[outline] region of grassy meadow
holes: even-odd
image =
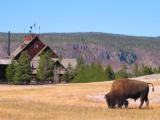
[[[38,86],[24,86],[4,85],[0,85],[0,120],[160,120],[160,101],[160,97],[159,85],[156,81],[152,83],[154,83],[155,87],[155,91],[154,93],[150,91],[149,95],[150,101],[150,108],[146,109],[144,104],[144,109],[138,109],[139,103],[138,101],[136,102],[131,101],[128,109],[107,109],[105,101],[103,98],[104,94],[108,92],[110,88],[112,82],[87,83],[79,84],[80,83],[72,84],[46,85]]]

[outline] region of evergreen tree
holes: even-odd
[[[128,78],[127,68],[125,64],[124,63],[121,67],[121,70],[116,73],[116,79],[121,79]]]
[[[151,67],[145,66],[144,65],[143,71],[143,75],[148,75],[153,74],[153,71]]]
[[[81,56],[80,58],[77,59],[77,64],[74,70],[74,74],[73,72],[74,76],[78,76],[77,75],[80,71],[80,70],[84,68],[85,65],[83,60]]]
[[[80,82],[81,81],[82,82],[86,79],[82,79],[86,77],[85,76],[86,71],[85,71],[87,68],[88,67],[82,64],[77,65],[79,64],[77,64],[74,74],[75,77],[74,78],[71,82]],[[78,68],[78,66],[79,66],[79,67]]]
[[[105,81],[106,79],[105,72],[103,68],[100,64],[94,63],[90,64],[92,65],[82,65],[80,66],[77,74],[71,82],[92,82]]]
[[[23,74],[21,70],[22,70],[20,65],[19,64],[18,62],[15,66],[17,68],[15,69],[14,82],[16,84],[22,84],[22,74]]]
[[[10,65],[7,67],[6,72],[6,77],[9,83],[14,81],[15,74],[16,68],[16,62],[14,61],[12,61]]]
[[[74,77],[74,71],[71,64],[70,63],[66,69],[66,71],[64,75],[63,76],[63,80],[67,82],[70,82]]]
[[[158,73],[158,69],[156,67],[154,68],[153,69],[153,73]]]
[[[141,76],[139,75],[142,73],[140,73],[138,64],[135,64],[133,69],[133,73],[135,77]]]
[[[24,84],[25,82],[25,84],[30,82],[31,78],[32,78],[31,73],[31,68],[28,54],[26,52],[22,52],[19,59],[18,58],[18,63],[16,65],[16,74],[15,72],[14,82],[17,84]]]
[[[95,75],[95,81],[94,79],[95,83],[97,81],[105,81],[106,79],[105,71],[101,64],[100,63],[96,63],[98,64],[95,64],[96,69],[95,70],[94,77]],[[92,79],[92,78],[91,77],[91,79]]]
[[[81,57],[77,59],[77,67],[85,65],[84,64],[84,62],[82,57]]]
[[[48,51],[44,52],[44,53],[40,55],[40,58],[38,67],[37,72],[37,76],[36,76],[38,81],[42,83],[46,81],[53,76],[53,63],[51,59],[51,53]]]
[[[106,78],[108,80],[114,80],[115,78],[115,74],[111,66],[109,64],[105,70]]]
[[[160,66],[159,68],[158,66],[157,71],[156,73],[160,73]]]

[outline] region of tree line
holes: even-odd
[[[69,82],[73,83],[86,82],[95,82],[102,81],[117,80],[126,78],[131,77],[135,77],[157,73],[160,73],[160,67],[158,68],[154,68],[143,65],[145,64],[138,65],[140,64],[135,64],[133,69],[132,72],[128,72],[127,68],[125,64],[122,65],[120,70],[118,71],[114,71],[112,67],[113,66],[108,65],[104,70],[103,66],[99,63],[93,63],[89,65],[85,63],[84,62],[82,58],[78,58],[80,59],[77,59],[77,64],[75,68],[74,69],[70,63],[66,69],[65,68],[65,72],[61,77],[61,81]],[[55,65],[52,61],[51,58],[51,52],[47,51],[40,55],[40,58],[37,70],[35,75],[32,70],[34,70],[32,65],[30,65],[30,62],[28,54],[26,52],[22,52],[18,60],[12,60],[12,63],[7,67],[6,72],[6,77],[8,81],[7,80],[8,83],[19,84],[29,84],[33,81],[37,84],[42,84],[50,82],[53,82],[54,76],[54,70],[56,66]]]
[[[130,72],[128,72],[127,66],[124,64],[122,65],[120,70],[118,71],[114,71],[112,67],[113,66],[108,65],[105,69],[102,67],[100,63],[93,63],[90,65],[85,64],[82,59],[78,59],[76,68],[74,72],[72,72],[72,76],[73,76],[70,82],[93,82],[104,81],[117,80],[122,79],[135,77],[147,75],[158,73],[160,73],[160,67],[156,68],[153,68],[149,66],[147,66],[143,64],[135,64],[132,71]]]

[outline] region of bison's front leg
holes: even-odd
[[[125,108],[127,108],[129,103],[127,100],[124,100],[118,103],[118,105],[119,109],[120,107],[121,109],[124,104]]]
[[[122,108],[123,104],[121,103],[122,104],[118,104],[118,108]]]
[[[122,108],[123,105],[125,100],[120,99],[120,100],[117,101],[118,107],[118,108]]]
[[[126,108],[127,108],[129,103],[126,99],[124,102],[125,109]]]

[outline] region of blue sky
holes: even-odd
[[[0,32],[7,32],[9,29],[13,32],[24,32],[24,30],[28,33],[29,26],[35,23],[41,26],[41,32],[102,32],[111,33],[132,35],[145,36],[160,36],[160,0],[0,0]]]

